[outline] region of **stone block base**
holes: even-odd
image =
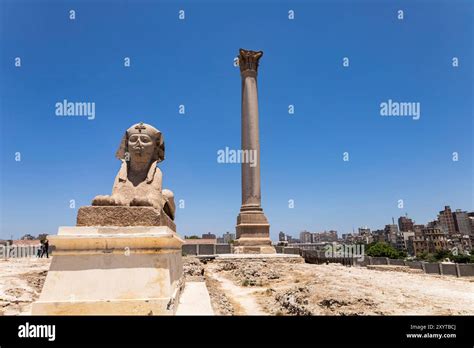
[[[236,246],[238,247],[234,247],[234,253],[237,254],[275,254],[276,252],[274,247],[272,246]]]
[[[271,242],[270,238],[238,238],[234,243],[233,253],[237,254],[275,254],[276,251]]]
[[[265,216],[260,210],[255,212],[241,212],[237,219],[236,234],[237,238],[234,244],[234,253],[241,254],[272,254],[276,253],[269,236],[270,225],[269,225]]]
[[[60,227],[58,235],[48,237],[50,244],[56,247],[48,274],[39,299],[32,305],[32,315],[156,315],[175,314],[179,296],[183,286],[181,247],[184,241],[166,226],[161,227]]]
[[[160,211],[152,207],[132,206],[85,206],[78,209],[76,226],[168,226],[171,230],[176,231],[176,226],[172,219],[162,210]]]
[[[173,315],[176,311],[179,296],[177,293],[170,308],[169,304],[169,300],[165,298],[159,299],[126,300],[88,301],[63,301],[45,302],[37,301],[33,305],[32,315],[128,315]]]

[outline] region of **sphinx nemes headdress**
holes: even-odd
[[[116,158],[121,160],[125,160],[128,152],[128,140],[131,135],[136,134],[146,134],[151,137],[151,138],[155,144],[155,149],[153,157],[152,162],[156,161],[156,163],[163,161],[165,158],[165,148],[163,136],[161,132],[157,129],[150,125],[141,122],[130,127],[125,133],[122,139],[119,147],[116,153]]]

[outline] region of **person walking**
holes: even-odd
[[[49,258],[49,243],[48,239],[45,239],[43,242],[43,248],[42,257],[45,253],[46,255],[46,257]]]
[[[39,258],[41,257],[43,248],[43,241],[40,241],[40,246],[37,250],[36,257]]]

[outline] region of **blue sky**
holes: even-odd
[[[120,163],[114,156],[124,130],[139,120],[154,125],[164,133],[167,159],[160,166],[164,174],[164,187],[174,191],[177,200],[183,199],[186,207],[177,211],[176,221],[180,235],[233,232],[241,202],[239,164],[218,164],[217,151],[227,146],[236,150],[240,145],[240,74],[232,62],[240,47],[264,51],[259,71],[262,204],[271,225],[271,237],[276,240],[279,230],[295,235],[302,230],[319,231],[334,229],[343,234],[362,225],[377,229],[406,213],[420,224],[434,219],[444,205],[473,211],[473,4],[467,1],[396,1],[232,2],[218,2],[101,1],[0,1],[1,189],[0,238],[42,233],[56,234],[58,225],[74,225],[78,207],[89,204],[96,194],[109,194]],[[421,103],[421,119],[379,116],[380,103],[389,100]],[[96,102],[96,118],[55,116],[55,103],[62,100]],[[131,57],[131,68],[123,67],[124,57]],[[14,67],[14,57],[21,57],[22,68]],[[343,56],[351,59],[349,68],[342,67]],[[404,10],[404,21],[397,20],[397,10]],[[459,67],[452,68],[452,57],[459,57]],[[178,105],[185,105],[186,115],[178,114]],[[185,20],[178,20],[178,10],[185,10]],[[295,10],[295,20],[288,20],[288,10]],[[69,20],[70,9],[76,10],[76,20]],[[295,115],[288,115],[289,104],[295,105]],[[459,162],[452,161],[452,152],[459,152]],[[399,198],[404,200],[404,209],[397,208]],[[15,161],[15,152],[21,152],[21,161]],[[70,200],[75,199],[76,209],[70,209]],[[288,200],[294,200],[294,209],[288,208]],[[342,161],[347,150],[350,161]]]

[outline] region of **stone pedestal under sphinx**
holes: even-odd
[[[153,315],[174,314],[183,285],[181,251],[183,240],[167,226],[139,226],[123,227],[99,226],[97,227],[60,227],[57,236],[50,236],[50,243],[55,246],[53,259],[40,298],[32,305],[32,315]]]

